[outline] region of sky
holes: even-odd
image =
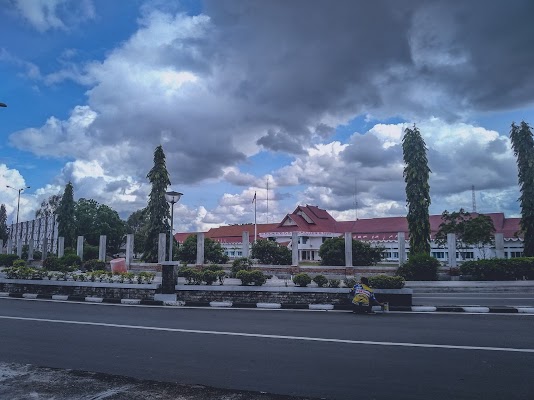
[[[257,223],[278,222],[298,205],[316,205],[329,211],[338,220],[407,215],[402,149],[403,130],[416,124],[426,143],[430,170],[431,215],[463,208],[472,212],[473,185],[478,213],[504,212],[507,217],[519,217],[517,169],[509,138],[511,122],[534,122],[534,23],[534,2],[528,0],[417,1],[215,0],[211,1],[117,0],[0,0],[0,100],[9,106],[0,110],[0,202],[6,206],[9,224],[16,218],[18,191],[5,187],[25,188],[20,197],[20,221],[32,220],[42,200],[62,192],[69,181],[73,183],[75,200],[89,197],[116,210],[123,219],[147,205],[150,188],[147,173],[152,168],[154,148],[162,144],[173,190],[184,193],[174,208],[175,231],[203,231],[222,225],[254,222],[255,207],[251,200],[257,192]]]

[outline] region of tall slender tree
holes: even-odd
[[[521,208],[521,228],[524,238],[524,256],[530,257],[534,257],[534,141],[530,126],[523,120],[519,126],[512,122],[510,136],[514,153],[517,159],[518,173],[518,180],[521,194],[519,199]]]
[[[70,181],[65,187],[65,189],[56,211],[58,226],[58,236],[64,237],[66,247],[75,247],[76,232],[75,211],[75,205],[73,191],[73,186]]]
[[[4,241],[4,245],[8,238],[7,214],[7,212],[4,204],[0,204],[0,239]]]
[[[406,184],[406,191],[408,211],[407,217],[410,239],[410,254],[430,254],[430,233],[429,208],[431,201],[430,197],[429,176],[431,171],[428,166],[428,162],[426,154],[427,149],[425,142],[415,124],[412,129],[406,128],[402,139],[403,155],[405,165],[404,172],[404,177]]]
[[[158,252],[158,239],[159,233],[168,233],[170,228],[169,222],[170,216],[170,209],[165,197],[167,187],[171,184],[165,161],[165,155],[161,145],[154,150],[154,165],[147,175],[152,186],[146,211],[148,218],[148,225],[143,255],[144,260],[150,262],[157,262]]]

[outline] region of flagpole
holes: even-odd
[[[257,239],[257,204],[256,191],[253,199],[254,203],[254,243],[256,243]]]
[[[267,223],[269,223],[269,179],[267,176],[267,187],[266,185],[267,193]]]

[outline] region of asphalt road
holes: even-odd
[[[413,305],[438,306],[446,306],[450,305],[457,306],[472,306],[476,305],[483,306],[519,306],[534,307],[534,292],[527,293],[491,292],[484,293],[413,293]]]
[[[169,382],[209,385],[213,387],[332,399],[352,399],[360,397],[371,399],[534,399],[534,383],[531,378],[534,367],[534,316],[515,314],[425,314],[395,313],[360,316],[346,312],[276,311],[265,310],[166,308],[63,303],[0,298],[0,362],[15,363],[98,372]]]

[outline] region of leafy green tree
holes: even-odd
[[[106,235],[107,239],[106,243],[107,251],[112,254],[119,252],[120,248],[124,241],[124,236],[126,232],[126,227],[124,221],[121,220],[117,212],[106,205],[103,204],[98,207],[95,224],[95,230],[99,237],[102,235]]]
[[[459,249],[466,249],[472,247],[476,247],[485,259],[487,247],[494,244],[494,236],[495,228],[492,219],[488,216],[480,214],[474,217],[462,208],[458,211],[448,212],[446,209],[442,214],[442,222],[436,235],[436,243],[443,247],[447,242],[447,233],[454,233],[456,237],[456,244]],[[464,258],[464,253],[460,251],[462,258]]]
[[[154,165],[147,175],[152,186],[147,207],[148,223],[148,227],[144,246],[143,259],[149,262],[157,262],[158,256],[158,238],[160,233],[168,233],[170,229],[169,221],[170,217],[170,207],[166,200],[165,195],[168,186],[171,184],[168,172],[166,168],[165,157],[161,144],[155,149],[154,156]]]
[[[514,153],[517,159],[518,173],[518,180],[521,194],[519,199],[521,208],[521,228],[524,238],[524,256],[529,257],[534,256],[534,141],[530,126],[526,122],[522,121],[519,127],[512,122],[510,136]]]
[[[209,238],[205,238],[204,243],[204,262],[209,263],[222,264],[228,262],[229,257],[225,254],[221,244]],[[197,235],[194,234],[187,237],[183,244],[179,248],[177,256],[180,261],[190,264],[196,263],[197,251]]]
[[[292,261],[292,255],[290,250],[286,246],[282,246],[275,241],[269,240],[261,239],[256,241],[253,245],[251,254],[252,258],[258,259],[261,264],[274,265],[291,265]]]
[[[322,244],[319,250],[319,255],[321,258],[321,265],[340,266],[345,266],[345,241],[343,237],[329,238]],[[363,266],[376,265],[382,258],[383,247],[373,247],[368,243],[352,239],[352,250],[353,266]]]
[[[84,236],[86,243],[92,246],[99,246],[100,235],[107,235],[106,248],[106,252],[112,254],[118,252],[123,241],[126,230],[125,223],[120,218],[117,212],[110,208],[109,206],[100,204],[96,200],[82,198],[76,204],[75,212],[76,220],[76,230],[78,235]]]
[[[76,242],[76,231],[75,210],[75,206],[73,190],[73,186],[70,181],[66,186],[56,211],[58,226],[58,236],[64,237],[66,247],[74,247]]]
[[[427,149],[425,142],[415,124],[413,129],[406,128],[402,143],[404,164],[405,162],[404,175],[406,186],[406,191],[408,210],[407,218],[410,237],[410,254],[416,254],[421,253],[430,254],[430,234],[429,207],[431,202],[430,195],[430,188],[428,183],[430,171],[426,154]]]
[[[62,196],[58,194],[59,195],[52,195],[47,199],[42,201],[39,209],[35,213],[35,217],[38,218],[51,216],[56,214],[58,208],[62,199]]]
[[[128,218],[126,222],[126,231],[130,234],[134,234],[134,253],[139,254],[143,251],[146,238],[146,234],[148,227],[148,223],[146,207],[132,213]],[[172,254],[176,254],[174,250]]]
[[[6,241],[7,241],[8,237],[7,214],[5,204],[1,204],[0,207],[0,239],[4,241],[4,245]]]

